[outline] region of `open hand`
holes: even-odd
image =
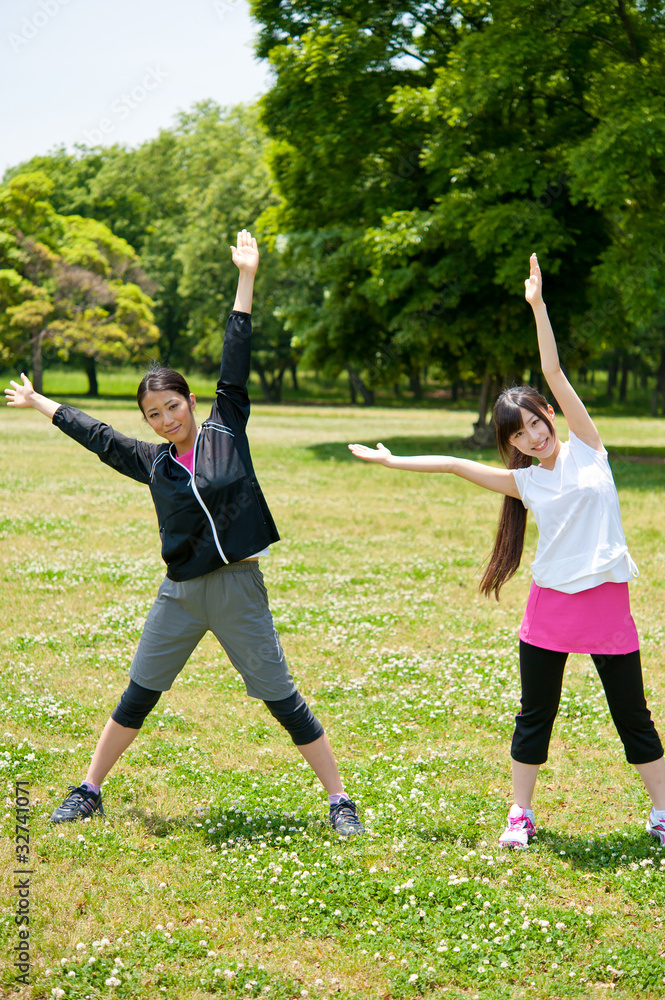
[[[231,246],[231,249],[233,262],[241,272],[246,272],[250,274],[255,274],[258,267],[259,259],[259,255],[256,238],[255,240],[248,231],[244,229],[238,233],[236,246]]]
[[[36,395],[32,384],[25,374],[21,372],[22,386],[12,380],[10,382],[10,387],[4,389],[7,405],[20,408],[33,406],[33,399]]]
[[[534,252],[530,258],[530,274],[529,278],[525,280],[525,297],[527,302],[533,307],[542,301],[542,276],[538,261],[537,256]]]
[[[385,465],[391,457],[391,452],[382,443],[378,443],[376,449],[370,448],[361,444],[349,444],[348,446],[354,456],[362,459],[366,461]]]

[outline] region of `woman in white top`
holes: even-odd
[[[554,411],[545,398],[528,385],[505,390],[495,403],[494,418],[499,450],[508,468],[502,470],[469,460],[442,456],[396,457],[380,443],[375,450],[362,445],[349,445],[355,456],[391,468],[410,471],[452,473],[505,497],[494,549],[480,587],[484,593],[498,595],[501,587],[518,569],[523,549],[527,509],[533,510],[539,532],[539,542],[532,568],[533,581],[520,633],[521,712],[517,717],[511,748],[514,802],[499,843],[507,847],[526,847],[536,828],[531,803],[540,764],[546,762],[553,723],[557,714],[566,659],[569,652],[591,653],[629,762],[635,765],[652,800],[652,808],[646,829],[665,847],[665,762],[663,748],[645,702],[637,633],[629,608],[628,581],[637,574],[622,529],[618,498],[604,447],[587,410],[560,368],[555,340],[542,295],[542,278],[535,253],[530,260],[530,276],[526,281],[526,298],[534,310],[542,370],[569,426],[569,442],[561,442],[554,427]]]

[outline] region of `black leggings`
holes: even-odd
[[[324,734],[323,726],[313,714],[300,693],[296,691],[290,696],[282,700],[264,702],[271,713],[289,733],[295,745],[304,745],[314,741]],[[112,719],[120,725],[127,728],[140,729],[146,717],[158,702],[161,692],[148,689],[130,679],[129,684],[111,715]]]
[[[521,706],[512,740],[511,755],[514,760],[527,764],[538,765],[546,762],[552,729],[559,707],[564,669],[568,654],[540,648],[520,641]],[[623,744],[628,762],[632,764],[650,763],[663,757],[663,748],[645,700],[642,676],[640,655],[639,651],[621,655],[591,654],[604,688],[611,715]]]

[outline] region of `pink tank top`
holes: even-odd
[[[175,455],[176,460],[189,471],[190,475],[194,474],[193,473],[193,468],[194,448],[187,452],[182,455]]]

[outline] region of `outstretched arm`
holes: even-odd
[[[4,389],[7,406],[19,408],[33,408],[52,419],[60,404],[40,394],[35,392],[32,384],[25,374],[21,372],[22,386],[11,379],[9,387]]]
[[[142,483],[148,483],[150,470],[158,450],[157,446],[138,441],[116,432],[112,427],[71,406],[62,405],[36,392],[27,376],[21,372],[22,386],[12,380],[5,392],[8,406],[20,408],[34,408],[52,420],[55,427],[98,456],[100,460],[122,474]]]
[[[530,259],[530,276],[525,282],[525,297],[533,309],[536,324],[542,372],[554,396],[559,404],[570,429],[575,435],[595,450],[602,451],[603,446],[598,432],[582,401],[561,369],[554,335],[542,294],[542,276],[535,252]]]
[[[360,444],[350,444],[349,448],[356,457],[390,468],[407,471],[437,473],[450,473],[491,491],[514,497],[519,499],[520,495],[512,471],[482,464],[474,461],[447,456],[419,456],[407,457],[393,456],[389,450],[379,443],[376,450]]]

